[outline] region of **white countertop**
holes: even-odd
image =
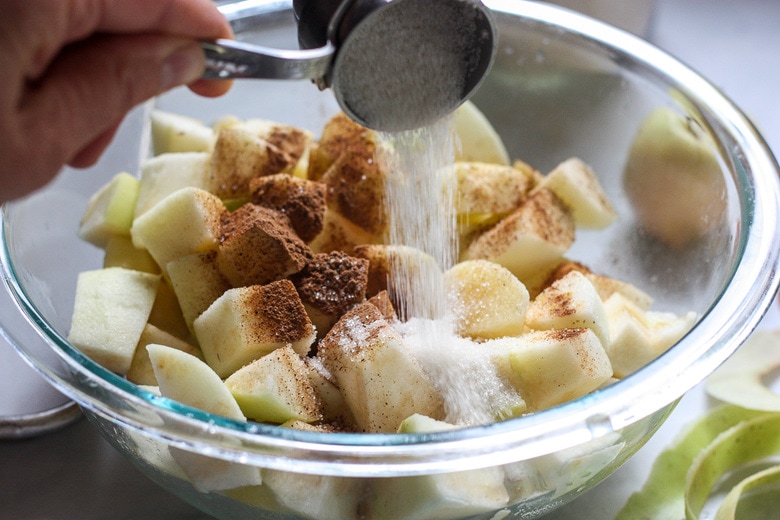
[[[0,441],[0,520],[56,520],[204,519],[208,517],[156,486],[109,446],[84,419],[55,433],[24,441]],[[776,98],[780,75],[780,37],[776,32],[780,26],[780,2],[761,0],[659,0],[649,39],[707,77],[752,117],[774,150],[780,150],[780,105]],[[706,397],[698,387],[688,394],[655,436],[629,462],[589,493],[548,516],[550,520],[612,519],[632,492],[641,486],[657,453],[673,439],[682,426],[692,420],[694,414],[703,409]],[[776,304],[764,326],[780,327],[779,311]],[[0,360],[7,359],[9,346],[0,339]],[[4,391],[2,401],[16,397]]]

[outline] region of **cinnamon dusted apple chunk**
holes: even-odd
[[[365,302],[353,308],[340,319],[318,345],[317,357],[325,368],[332,374],[361,432],[392,433],[405,418],[416,412],[434,418],[442,418],[444,414],[443,398],[430,378],[423,370],[400,335],[382,316],[379,310],[371,303]]]
[[[222,218],[222,234],[217,256],[217,264],[222,273],[234,287],[253,285],[262,285],[284,278],[301,270],[312,258],[311,249],[297,236],[286,215],[278,211],[249,203]]]
[[[297,159],[248,129],[237,126],[233,126],[220,129],[212,154],[205,181],[207,189],[223,199],[249,199],[249,181],[254,178],[289,171],[296,165]]]
[[[300,355],[306,355],[315,340],[316,332],[292,283],[288,280],[281,280],[265,285],[256,285],[228,290],[193,322],[195,334],[206,361],[221,377],[226,377],[245,365],[279,348],[289,345]]]
[[[575,236],[575,226],[573,217],[567,206],[549,189],[540,189],[531,195],[513,212],[473,241],[464,253],[464,259],[486,259],[500,264],[506,267],[525,283],[530,278],[539,273],[551,268],[562,260],[563,254],[573,245]]]
[[[292,226],[296,233],[304,242],[309,243],[322,232],[326,206],[326,186],[322,183],[299,178],[286,174],[277,174],[250,180],[250,199],[252,203],[282,212],[289,218]]]
[[[353,257],[341,252],[335,251],[330,253],[322,253],[314,255],[314,259],[301,271],[291,277],[309,316],[316,327],[320,336],[324,336],[338,319],[351,308],[365,299],[368,276],[368,260]]]

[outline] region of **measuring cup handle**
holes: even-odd
[[[276,49],[225,39],[218,40],[200,42],[206,57],[206,68],[202,77],[206,79],[230,79],[243,78],[292,80],[301,79],[321,80],[327,75],[336,48],[329,44],[317,49],[295,50]]]

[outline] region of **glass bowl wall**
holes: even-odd
[[[658,309],[680,312],[695,310],[701,317],[695,328],[665,355],[630,377],[580,399],[543,412],[489,426],[424,435],[319,434],[226,420],[156,396],[93,364],[66,342],[78,272],[101,266],[101,252],[76,238],[78,223],[90,195],[118,171],[136,172],[148,143],[143,139],[147,106],[137,109],[125,122],[108,154],[89,172],[66,170],[46,190],[3,208],[1,255],[5,282],[18,308],[4,308],[0,320],[7,336],[47,379],[76,401],[104,436],[156,482],[218,518],[491,518],[496,510],[509,509],[511,518],[534,518],[572,499],[605,478],[647,441],[672,409],[676,400],[724,361],[755,327],[777,290],[778,167],[763,141],[740,111],[696,73],[638,38],[577,14],[541,4],[512,0],[484,2],[493,9],[501,38],[494,68],[473,99],[503,137],[511,155],[545,172],[568,157],[578,156],[594,167],[621,217],[608,231],[580,232],[572,256],[599,271],[634,283],[652,294]],[[665,106],[699,121],[714,140],[727,188],[727,215],[703,239],[680,251],[663,246],[640,230],[623,189],[622,171],[633,137],[648,112]],[[330,92],[320,92],[308,82],[239,81],[229,95],[215,100],[200,99],[181,88],[156,100],[158,107],[210,121],[227,114],[276,120],[300,126],[317,133],[338,108]],[[234,22],[240,38],[275,47],[295,48],[295,27],[289,3],[254,0],[222,5]]]

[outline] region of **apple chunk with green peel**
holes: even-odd
[[[463,253],[462,260],[477,259],[486,259],[502,265],[507,268],[524,283],[542,271],[560,262],[566,251],[572,246],[575,236],[574,220],[568,207],[550,190],[541,189],[528,196],[517,209],[473,241]]]
[[[363,302],[345,314],[319,344],[316,356],[333,376],[345,399],[359,429],[364,432],[387,433],[395,432],[405,418],[416,412],[440,419],[444,413],[442,397],[433,383],[417,362],[399,334],[382,316],[379,310],[372,304]]]
[[[301,356],[294,351],[291,346],[283,346],[239,369],[225,380],[226,385],[247,417],[260,422],[282,423],[295,420],[312,423],[322,419],[321,407],[315,390],[307,374],[308,368]]]
[[[110,181],[98,190],[90,199],[85,212],[81,220],[78,233],[80,238],[104,249],[110,239],[115,236],[129,236],[139,191],[139,180],[128,173],[123,172],[118,174]]]
[[[306,355],[315,340],[316,332],[292,283],[288,280],[282,280],[268,284],[235,288],[227,291],[194,321],[193,326],[196,337],[208,364],[222,377],[227,377],[243,366],[285,345],[290,345],[299,355]]]
[[[107,369],[123,375],[129,370],[135,349],[146,324],[154,302],[161,276],[152,274],[116,267],[82,272],[78,276],[72,320],[68,340],[87,356]]]
[[[727,200],[725,179],[711,138],[697,122],[669,108],[659,108],[650,113],[640,127],[633,141],[624,170],[623,184],[641,225],[648,233],[672,247],[679,248],[700,237],[722,222]]]
[[[469,260],[457,264],[444,273],[448,297],[450,301],[449,307],[453,310],[456,332],[461,335],[474,338],[487,339],[505,336],[519,336],[524,332],[525,317],[529,302],[529,294],[524,285],[506,268],[496,263],[485,260]]]
[[[528,405],[530,411],[545,409],[574,399],[597,389],[612,377],[613,371],[609,358],[599,339],[591,329],[583,328],[572,328],[546,331],[537,331],[528,333],[519,338],[507,338],[517,343],[509,348],[509,361],[514,374],[514,380],[520,393]]]
[[[188,187],[174,192],[142,215],[134,220],[131,232],[134,244],[138,247],[147,249],[164,272],[168,262],[189,254],[217,249],[221,234],[221,217],[226,210],[221,200],[212,194],[199,188]]]

